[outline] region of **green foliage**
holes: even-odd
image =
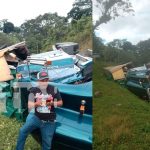
[[[149,58],[150,52],[150,39],[148,39],[144,41],[139,41],[141,42],[137,43],[136,47],[137,45],[138,58],[141,63],[141,64],[148,63],[150,62]]]
[[[104,44],[102,39],[97,37],[94,34],[93,38],[93,42],[94,46],[93,45],[94,52],[99,52],[101,56],[101,60],[105,61],[106,62],[114,62],[118,64],[125,63],[129,61],[132,61],[134,65],[142,65],[148,63],[149,63],[150,48],[150,39],[143,41],[141,41],[135,45],[134,45],[130,42],[125,39],[116,39],[111,42]]]
[[[8,34],[9,33],[14,31],[14,24],[10,22],[6,22],[5,24],[4,22],[3,31],[3,32]]]
[[[131,45],[133,44],[125,39],[119,40],[121,39],[114,39],[113,41],[108,43],[108,46],[111,47],[124,50],[127,51],[135,50],[137,48],[133,45]]]
[[[4,20],[0,20],[0,30],[3,31],[4,24],[8,22],[7,19],[2,19]]]
[[[29,49],[31,53],[39,53],[43,51],[47,51],[51,49],[52,45],[58,42],[63,42],[68,41],[77,42],[81,45],[85,45],[81,48],[92,48],[92,15],[91,17],[92,7],[91,0],[76,0],[73,6],[74,7],[78,7],[80,10],[80,12],[76,12],[80,14],[80,16],[77,20],[69,21],[68,22],[68,18],[60,16],[56,13],[45,13],[44,15],[40,15],[33,19],[25,21],[20,27],[14,27],[13,23],[9,22],[5,19],[0,21],[0,30],[7,33],[7,38],[11,40],[11,42],[26,41],[28,48]],[[6,39],[0,38],[3,39],[3,43],[7,43]],[[13,25],[13,29],[12,26],[10,25]]]
[[[8,35],[4,33],[0,33],[0,46],[7,45],[8,45],[8,46],[13,44],[19,42],[19,39],[13,34]]]
[[[92,32],[92,18],[90,17],[82,17],[82,18],[74,23],[69,24],[67,33],[65,39],[68,40],[70,39],[76,42],[80,42],[81,40],[85,40],[85,38],[90,37]]]
[[[82,18],[83,17],[88,16],[92,16],[92,1],[90,0],[75,0],[74,5],[73,3],[73,7],[67,15],[68,20],[69,19],[71,18],[73,20],[78,20]]]
[[[9,38],[3,33],[0,33],[0,46],[7,44],[5,45],[9,44],[7,45],[11,44],[11,42]]]
[[[20,33],[21,29],[18,27],[14,27],[14,32],[19,33]]]
[[[104,52],[103,52],[105,48],[102,38],[96,36],[94,32],[93,34],[93,47],[94,53],[98,53],[102,55],[104,54]],[[104,56],[102,56],[102,57],[103,57]]]
[[[91,39],[92,25],[92,18],[90,17],[83,17],[79,20],[73,23],[70,23],[66,22],[66,19],[67,18],[58,16],[57,13],[52,14],[48,13],[47,14],[41,15],[34,19],[26,21],[25,23],[21,25],[21,33],[22,37],[24,37],[27,42],[28,47],[32,53],[38,53],[42,50],[46,51],[47,50],[51,49],[51,46],[57,42],[71,41],[75,42],[79,42],[84,41],[88,38],[90,37]]]
[[[15,27],[13,23],[12,22],[8,22],[7,19],[2,19],[4,20],[0,20],[0,30],[4,32],[3,33],[9,34],[12,33],[20,33],[20,28],[19,27]]]

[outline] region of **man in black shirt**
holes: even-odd
[[[28,135],[30,133],[34,130],[38,128],[40,129],[42,138],[42,150],[50,150],[51,148],[51,143],[55,129],[55,122],[56,118],[55,107],[59,107],[62,106],[63,103],[59,92],[57,88],[48,84],[49,79],[48,76],[47,72],[42,71],[37,74],[38,84],[39,85],[38,87],[34,87],[30,89],[30,92],[28,100],[28,108],[30,112],[23,127],[20,130],[20,131],[17,143],[16,150],[23,150],[24,148],[25,142]]]

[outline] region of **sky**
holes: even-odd
[[[0,20],[5,19],[9,19],[7,20],[11,22],[16,26],[20,26],[26,20],[32,19],[38,16],[38,15],[42,15],[45,13],[51,12],[52,13],[56,12],[61,16],[67,16],[67,13],[71,10],[72,6],[72,5],[75,0],[1,0],[0,5]]]
[[[130,0],[130,1],[132,4],[134,11],[134,15],[130,15],[123,17],[119,17],[114,20],[109,21],[107,24],[102,24],[96,32],[96,35],[104,39],[105,42],[109,42],[113,40],[114,39],[126,39],[134,44],[136,44],[140,41],[150,38],[150,8],[149,10],[150,4],[150,0]],[[93,14],[93,18],[95,21],[98,17],[98,11],[95,6],[94,9]]]

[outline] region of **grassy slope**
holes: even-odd
[[[93,116],[94,130],[94,145],[93,143],[94,150],[107,150],[111,149],[118,150],[131,150],[136,149],[141,150],[146,149],[144,150],[150,149],[150,104],[145,102],[141,100],[131,93],[126,89],[120,86],[112,81],[108,81],[103,74],[103,70],[104,64],[100,62],[96,62],[94,65],[94,92],[99,91],[100,92],[99,96],[95,96],[93,102],[93,112],[94,118]]]
[[[0,150],[15,150],[16,143],[19,132],[19,130],[22,125],[22,123],[18,122],[16,119],[8,118],[2,115],[0,115]],[[25,147],[25,150],[38,150],[40,149],[40,145],[30,136],[28,136]]]

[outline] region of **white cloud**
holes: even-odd
[[[150,26],[149,28],[150,22],[150,11],[149,7],[150,5],[150,1],[148,0],[131,0],[131,2],[133,6],[135,16],[129,15],[125,17],[119,17],[115,19],[117,20],[112,20],[106,24],[102,24],[97,32],[97,35],[109,42],[110,41],[117,38],[122,39],[126,39],[130,41],[135,44],[141,40],[145,40],[149,38],[150,38]]]
[[[25,20],[28,20],[37,17],[38,15],[50,12],[52,13],[56,12],[61,16],[66,16],[68,12],[69,12],[72,7],[74,0],[37,0],[3,0],[5,1],[1,1],[0,16],[0,20],[5,19],[9,19],[7,20],[13,22],[16,26],[20,26]]]

